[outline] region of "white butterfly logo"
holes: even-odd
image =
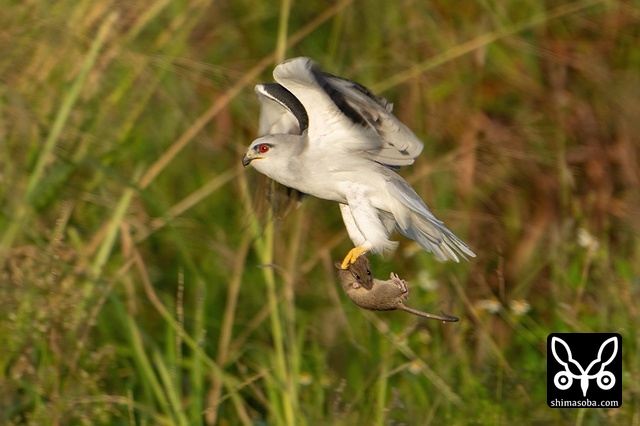
[[[585,370],[573,357],[572,353],[566,342],[559,338],[554,336],[551,342],[551,347],[553,355],[557,362],[564,366],[565,370],[557,373],[554,377],[554,385],[561,390],[565,390],[571,387],[573,383],[573,379],[579,379],[584,398],[588,389],[590,379],[596,379],[597,386],[604,390],[609,390],[615,385],[616,381],[615,377],[610,371],[605,371],[605,367],[611,363],[617,354],[618,348],[618,342],[616,337],[612,337],[603,342],[599,349],[597,357]],[[609,359],[603,362],[602,358],[605,347],[610,344],[613,344],[613,352]],[[563,361],[557,350],[558,345],[562,345],[568,357],[567,361]],[[570,371],[569,363],[575,365],[581,374],[575,374]],[[590,375],[590,371],[597,365],[601,366],[596,373]]]

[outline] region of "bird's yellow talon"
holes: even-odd
[[[366,253],[366,249],[361,246],[357,246],[350,250],[346,256],[345,257],[341,265],[341,268],[345,270],[347,269],[349,265],[354,263],[355,262],[357,258]]]

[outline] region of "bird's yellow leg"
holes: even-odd
[[[357,246],[350,250],[344,259],[341,265],[341,268],[345,270],[347,269],[349,265],[354,263],[355,262],[357,258],[366,253],[367,250],[365,248],[361,246]]]

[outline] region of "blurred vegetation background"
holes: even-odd
[[[66,425],[405,424],[640,424],[639,294],[640,290],[640,3],[624,0],[530,1],[442,1],[309,1],[110,0],[8,1],[0,15],[0,320],[0,424]],[[272,79],[271,70],[282,58],[311,56],[329,72],[358,81],[395,103],[395,112],[426,144],[415,165],[401,171],[439,217],[479,255],[469,263],[442,264],[404,239],[395,255],[371,258],[378,277],[394,271],[410,281],[412,307],[461,316],[459,324],[439,324],[400,313],[372,313],[359,310],[340,291],[333,263],[352,248],[335,204],[311,198],[284,216],[263,201],[269,182],[239,164],[243,151],[257,135],[258,105],[252,86]],[[551,332],[619,332],[623,338],[623,407],[616,409],[549,409],[546,404],[546,336]]]

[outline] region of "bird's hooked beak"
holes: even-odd
[[[246,167],[253,161],[253,157],[248,153],[243,156],[242,161],[243,166]]]

